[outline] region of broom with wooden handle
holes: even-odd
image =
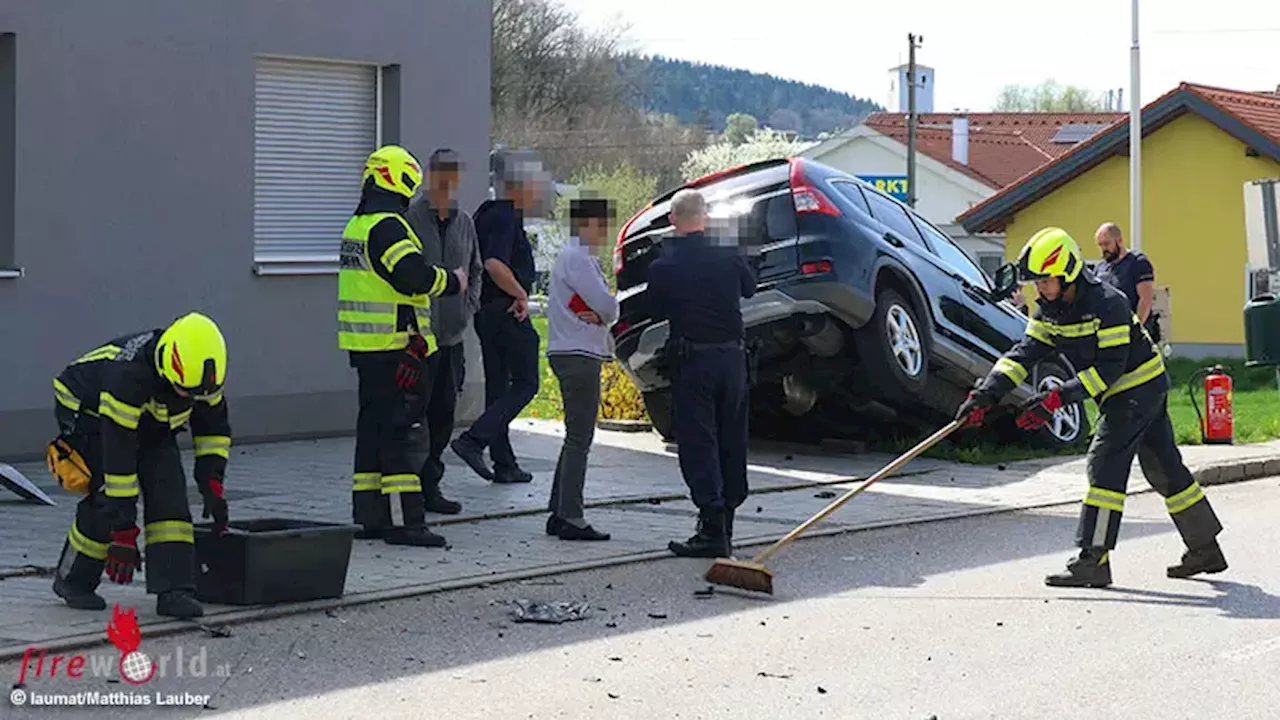
[[[718,559],[707,572],[705,578],[710,583],[773,594],[773,572],[763,563],[782,548],[792,542],[807,530],[833,513],[847,502],[942,440],[964,424],[964,419],[957,419],[942,428],[891,462],[855,488],[849,491],[750,560]]]

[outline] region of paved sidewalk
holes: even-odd
[[[688,536],[696,514],[688,499],[673,455],[655,434],[597,431],[586,492],[589,521],[614,536],[606,543],[568,543],[544,535],[545,505],[563,431],[557,423],[524,419],[513,424],[513,442],[525,468],[536,476],[531,484],[503,486],[485,482],[450,455],[444,490],[464,505],[462,516],[440,517],[438,529],[451,543],[447,550],[391,547],[379,542],[356,541],[342,600],[263,609],[206,606],[206,625],[264,614],[357,602],[663,556],[667,540]],[[1070,458],[1026,461],[997,467],[971,466],[921,458],[869,490],[812,532],[839,531],[995,512],[1077,501],[1083,492],[1083,460]],[[30,643],[48,647],[103,639],[109,612],[77,612],[64,607],[50,591],[49,569],[56,559],[74,511],[74,498],[58,489],[40,462],[17,467],[61,503],[53,509],[22,503],[0,489],[0,524],[8,541],[0,549],[0,659],[21,653]],[[352,439],[326,439],[234,448],[226,486],[233,518],[294,517],[345,523],[350,521],[349,471]],[[739,545],[773,541],[892,459],[889,455],[801,453],[777,446],[756,448],[749,459],[752,496],[739,513]],[[1248,446],[1184,448],[1184,456],[1205,484],[1280,474],[1280,442]],[[157,618],[140,576],[132,586],[102,585],[107,602],[137,607],[139,621],[152,633],[184,626]],[[1148,489],[1135,465],[1133,492]],[[199,514],[200,498],[191,486],[192,512]]]

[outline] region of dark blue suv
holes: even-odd
[[[1007,299],[1010,287],[997,289],[977,264],[947,236],[909,208],[854,177],[812,160],[793,158],[761,162],[710,175],[683,186],[699,189],[707,197],[714,233],[735,238],[757,271],[758,293],[742,305],[749,343],[754,349],[757,370],[752,389],[752,425],[759,430],[804,428],[803,434],[848,434],[869,423],[893,420],[928,425],[949,419],[975,381],[987,373],[997,358],[1024,334],[1027,318]],[[613,261],[622,313],[613,328],[618,358],[643,394],[653,425],[670,439],[670,382],[658,358],[668,334],[667,322],[652,322],[646,299],[646,269],[671,231],[668,216],[671,190],[632,218],[620,231]],[[1036,439],[1050,445],[1074,445],[1088,438],[1088,426],[1083,405],[1063,408]],[[1006,402],[1012,405],[1027,399],[1035,390],[1062,383],[1076,372],[1063,357],[1042,362]]]

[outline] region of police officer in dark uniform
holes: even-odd
[[[755,294],[756,279],[736,247],[721,247],[706,235],[707,214],[705,198],[697,190],[687,189],[677,192],[671,202],[670,220],[676,232],[668,241],[664,256],[654,261],[648,269],[648,297],[654,320],[668,319],[671,325],[667,353],[673,376],[672,420],[681,470],[699,514],[696,533],[685,542],[670,542],[669,549],[678,556],[711,558],[731,555],[734,512],[747,498],[748,400],[748,369],[740,301]]]
[[[1052,586],[1107,587],[1112,581],[1109,553],[1116,546],[1132,461],[1136,454],[1147,481],[1165,498],[1166,508],[1188,548],[1179,564],[1167,568],[1168,577],[1179,578],[1224,571],[1228,565],[1216,539],[1223,528],[1204,492],[1181,459],[1167,408],[1168,379],[1162,357],[1122,293],[1086,269],[1079,247],[1065,231],[1051,227],[1041,230],[1027,242],[1018,259],[1020,280],[1035,283],[1040,301],[1021,341],[996,362],[992,370],[962,404],[955,417],[967,419],[967,425],[981,425],[987,411],[1027,378],[1030,366],[1058,350],[1080,371],[1074,379],[1031,400],[1016,421],[1019,427],[1028,431],[1046,424],[1061,407],[1090,398],[1098,402],[1101,418],[1087,454],[1088,490],[1082,506],[1076,541],[1081,550],[1063,572],[1044,578]]]

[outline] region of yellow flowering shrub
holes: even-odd
[[[601,373],[601,396],[599,417],[603,419],[616,420],[648,420],[641,393],[622,369],[617,361],[604,363]]]

